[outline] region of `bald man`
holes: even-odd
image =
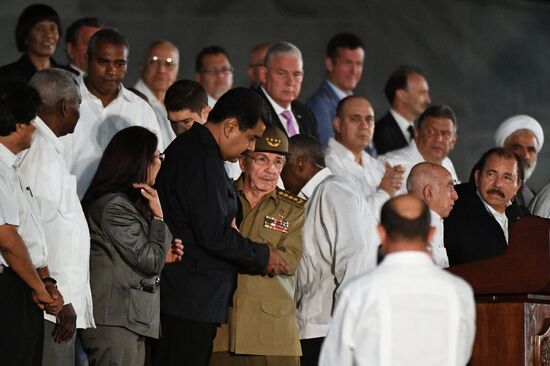
[[[434,262],[441,268],[449,267],[449,263],[443,239],[443,221],[450,213],[458,196],[454,188],[453,178],[448,170],[439,164],[424,162],[416,165],[412,168],[407,181],[407,191],[411,194],[425,202],[430,209],[431,217],[431,225],[435,228],[435,232],[431,242],[431,251]]]
[[[429,245],[435,229],[430,226],[430,212],[428,206],[421,200],[411,195],[403,195],[391,199],[382,206],[381,221],[378,230],[386,257],[376,269],[355,279],[344,288],[338,302],[329,333],[324,342],[319,365],[361,366],[368,365],[465,365],[470,358],[475,332],[475,306],[472,289],[465,281],[437,267],[430,258]]]

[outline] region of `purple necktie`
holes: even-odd
[[[285,119],[287,122],[287,129],[289,137],[291,137],[297,134],[298,133],[295,126],[295,122],[290,111],[286,110],[281,113],[281,114]]]

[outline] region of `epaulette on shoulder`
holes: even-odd
[[[299,207],[303,207],[305,204],[307,200],[299,197],[285,190],[283,190],[277,187],[276,190],[277,197],[278,197],[284,201],[291,203]]]

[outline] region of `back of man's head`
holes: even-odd
[[[259,93],[253,90],[242,87],[238,87],[230,90],[223,95],[217,102],[215,106],[210,113],[208,117],[208,122],[212,124],[218,124],[229,118],[236,118],[239,124],[239,129],[242,131],[255,127],[260,120],[267,126],[271,125],[270,111],[266,103]]]
[[[8,136],[16,130],[16,124],[30,124],[36,116],[40,108],[41,103],[39,94],[35,89],[22,82],[2,82],[0,85],[0,137]]]
[[[293,157],[303,156],[310,162],[315,165],[319,167],[325,167],[324,154],[323,146],[319,142],[318,140],[311,136],[307,134],[296,134],[289,139],[289,154]]]
[[[168,112],[188,109],[192,112],[196,113],[200,115],[204,107],[208,106],[208,98],[205,90],[201,84],[195,81],[186,79],[181,79],[172,84],[167,91],[164,102]]]
[[[127,53],[129,53],[129,45],[126,36],[116,29],[112,28],[104,28],[95,33],[90,40],[88,46],[88,60],[91,60],[92,56],[98,45],[102,43],[106,43],[116,45],[123,45],[125,48]]]
[[[57,68],[49,68],[47,69],[41,70],[34,74],[30,80],[29,85],[36,89],[40,95],[42,103],[42,108],[55,108],[58,103],[65,100],[68,101],[73,101],[80,96],[75,75],[65,70]]]
[[[382,206],[380,224],[385,231],[388,244],[400,244],[410,242],[422,243],[427,245],[430,228],[430,224],[431,218],[429,209],[425,202],[414,196],[410,195],[402,195],[390,199]]]

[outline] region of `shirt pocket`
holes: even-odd
[[[284,233],[275,229],[267,228],[264,226],[264,222],[261,223],[262,226],[259,231],[258,235],[263,242],[268,242],[274,246],[276,248],[277,248],[279,243],[282,241]]]

